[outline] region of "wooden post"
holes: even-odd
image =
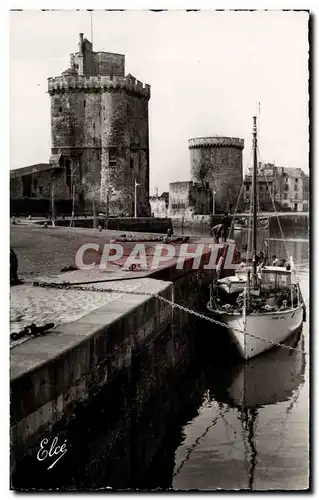
[[[52,226],[55,226],[55,179],[54,174],[53,172],[51,179],[51,216]]]
[[[93,213],[93,228],[96,229],[97,227],[97,220],[96,213],[95,196],[95,192],[93,191],[92,205]]]

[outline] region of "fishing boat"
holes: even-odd
[[[252,228],[252,224],[251,226],[250,220],[244,219],[240,219],[242,220],[235,220],[233,226],[233,230],[236,231],[247,230],[251,230]],[[257,229],[259,230],[268,229],[269,224],[269,220],[268,217],[258,217],[258,224]]]
[[[283,342],[300,327],[305,319],[306,310],[299,284],[296,279],[292,257],[288,258],[289,264],[285,266],[265,265],[265,262],[258,262],[257,249],[257,230],[258,226],[257,199],[257,118],[253,117],[253,155],[254,159],[253,172],[252,213],[252,265],[236,270],[235,275],[223,280],[217,279],[210,288],[210,298],[206,308],[229,330],[242,358],[249,359]]]

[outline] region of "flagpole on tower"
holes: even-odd
[[[90,14],[91,28],[91,38],[92,48],[93,46],[93,10],[90,10]]]

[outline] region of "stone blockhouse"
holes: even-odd
[[[214,192],[216,212],[232,211],[236,206],[238,200],[243,179],[242,153],[244,146],[244,140],[239,138],[219,137],[214,137],[192,138],[188,141],[190,153],[191,179],[193,182],[198,183],[205,188],[210,190],[212,197]]]
[[[180,182],[174,182],[169,184],[169,215],[173,217],[176,216],[181,216],[190,217],[196,214],[210,214],[212,210],[212,195],[208,185],[204,187],[202,184],[191,181],[184,181]]]

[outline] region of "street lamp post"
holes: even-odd
[[[134,187],[134,218],[137,218],[137,186],[141,185],[138,183],[137,182],[135,178]]]
[[[215,196],[217,193],[217,191],[213,190],[213,215],[215,215]]]

